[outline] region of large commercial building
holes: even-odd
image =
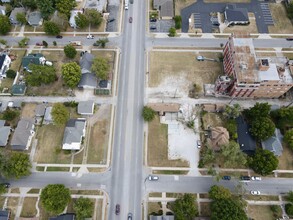
[[[232,97],[255,98],[278,98],[285,94],[293,85],[293,81],[290,69],[288,66],[287,58],[274,57],[268,58],[257,58],[255,52],[252,38],[244,37],[238,38],[235,36],[231,36],[223,49],[223,66],[225,75],[218,78],[215,85],[215,94],[228,95]]]

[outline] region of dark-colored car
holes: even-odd
[[[150,18],[150,22],[156,22],[158,20],[155,18]]]
[[[291,38],[286,38],[287,41],[293,41],[293,37]]]
[[[64,37],[61,35],[57,35],[56,38],[61,39]]]
[[[250,176],[241,176],[240,179],[243,180],[250,180]]]
[[[108,20],[108,23],[115,21],[115,18],[112,18]]]
[[[117,215],[121,214],[120,213],[120,205],[118,204],[116,204],[115,213]]]
[[[231,176],[223,176],[222,179],[225,180],[231,180]]]
[[[150,26],[150,30],[156,30],[156,26]]]
[[[10,187],[10,183],[1,183],[0,185],[6,187],[4,188],[9,188]]]
[[[43,44],[41,43],[36,43],[36,46],[43,46]]]
[[[132,23],[133,20],[132,17],[129,17],[129,23]]]
[[[128,217],[127,220],[132,220],[132,213],[128,213]]]

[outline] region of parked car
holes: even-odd
[[[127,220],[132,220],[132,213],[128,213],[128,217]]]
[[[115,21],[115,18],[112,18],[108,20],[108,23]]]
[[[133,21],[132,17],[129,17],[129,23],[132,23],[132,19]]]
[[[9,188],[10,187],[10,183],[1,183],[0,185],[6,187],[4,188]]]
[[[231,180],[231,176],[223,176],[222,179],[225,180]]]
[[[56,38],[61,39],[64,37],[61,35],[57,35]]]
[[[260,191],[251,191],[251,194],[254,195],[260,195]]]
[[[43,44],[41,43],[36,43],[36,46],[43,46]]]
[[[250,176],[241,176],[240,179],[243,180],[250,180]]]
[[[155,18],[150,18],[150,22],[156,22],[158,20]]]
[[[92,44],[94,45],[92,46],[100,46],[100,44],[96,42]]]
[[[116,204],[115,213],[117,215],[121,214],[120,213],[120,205],[118,204]]]
[[[197,148],[200,149],[201,147],[201,141],[199,140],[197,140]]]
[[[289,38],[286,38],[287,41],[293,41],[293,37]]]
[[[90,34],[88,36],[87,34],[87,39],[94,39],[94,36]]]
[[[197,56],[197,60],[200,61],[204,61],[204,57],[202,56]]]
[[[159,180],[159,177],[157,176],[149,175],[148,180],[151,181],[155,181]]]
[[[156,30],[156,26],[150,26],[150,30]]]
[[[258,181],[262,180],[261,179],[261,177],[253,176],[252,175],[251,180]]]

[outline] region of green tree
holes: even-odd
[[[271,106],[267,103],[259,103],[257,102],[254,106],[249,109],[244,110],[245,115],[249,120],[253,120],[259,118],[268,117],[270,112],[270,108]]]
[[[195,199],[194,195],[190,194],[184,194],[183,197],[176,199],[174,203],[173,202],[172,207],[171,209],[173,210],[176,220],[189,220],[193,219],[198,215],[198,211],[195,202],[196,199]]]
[[[71,199],[70,190],[63,185],[61,184],[49,184],[42,190],[40,198],[41,200],[42,205],[45,209],[47,211],[53,214],[58,214],[64,211],[65,207],[67,206]]]
[[[148,122],[152,121],[154,119],[156,112],[151,108],[147,106],[144,106],[142,112],[143,119]]]
[[[40,11],[43,18],[47,20],[49,17],[49,16],[53,14],[54,10],[53,4],[51,0],[44,0],[40,1],[37,1],[38,8]]]
[[[30,39],[26,37],[23,38],[23,39],[18,42],[19,47],[23,48],[24,47],[27,45]]]
[[[62,76],[64,81],[68,87],[73,88],[77,86],[81,78],[81,69],[79,65],[75,62],[71,62],[62,65]]]
[[[257,118],[252,121],[250,130],[249,130],[250,132],[256,139],[261,140],[265,140],[269,138],[274,134],[275,130],[275,125],[271,119],[267,117],[263,117],[261,118]]]
[[[48,47],[48,43],[46,41],[42,41],[42,44],[45,45],[43,46],[47,48]]]
[[[6,188],[5,184],[0,184],[0,195],[1,195],[7,192],[7,188]]]
[[[77,220],[82,220],[86,218],[91,218],[94,210],[94,203],[88,198],[79,197],[73,205],[74,210],[76,214]]]
[[[291,129],[287,131],[286,132],[284,136],[284,142],[288,144],[288,145],[293,151],[293,129]]]
[[[237,128],[237,124],[235,120],[234,119],[230,119],[228,120],[227,120],[225,124],[225,128],[228,130],[230,137],[231,138],[235,140],[238,138]]]
[[[175,27],[176,29],[180,29],[181,27],[182,19],[180,15],[176,15],[174,18],[175,23]]]
[[[287,15],[289,19],[293,19],[293,2],[292,2],[288,4],[287,4],[286,8],[287,12]]]
[[[55,68],[51,66],[46,66],[31,64],[29,64],[29,70],[30,68],[31,72],[26,72],[25,76],[26,82],[28,85],[33,86],[39,86],[43,84],[48,84],[52,83],[57,80],[57,77]]]
[[[3,39],[0,39],[0,44],[7,45],[7,41]]]
[[[27,23],[27,21],[25,13],[17,13],[16,15],[16,19],[19,23],[23,25]]]
[[[10,69],[6,71],[6,76],[9,78],[14,79],[15,78],[17,73],[13,70],[11,69]]]
[[[77,51],[74,46],[73,46],[69,44],[69,45],[64,46],[64,52],[66,56],[67,57],[72,59],[76,56],[77,52]]]
[[[73,8],[77,5],[76,4],[75,0],[56,0],[56,8],[60,13],[65,14],[69,19],[70,13],[70,11],[74,9]]]
[[[89,21],[85,14],[79,13],[78,14],[75,18],[75,21],[78,28],[83,28],[88,27],[89,23]]]
[[[273,170],[275,170],[278,166],[278,158],[271,152],[267,150],[264,150],[259,148],[259,149],[256,150],[256,152],[249,162],[250,167],[257,173],[265,176],[271,174]]]
[[[103,17],[101,13],[94,9],[86,9],[85,12],[85,16],[86,16],[88,20],[90,25],[93,26],[94,26],[98,28],[101,24],[103,20]]]
[[[0,34],[3,35],[7,34],[11,29],[11,25],[9,19],[6,15],[2,15],[1,13],[0,18]]]
[[[173,27],[172,26],[169,30],[169,32],[168,36],[171,37],[175,37],[176,35],[176,29]]]
[[[11,121],[15,119],[19,114],[17,111],[12,110],[8,108],[8,109],[3,112],[3,114],[2,118],[7,121]]]
[[[287,196],[286,197],[287,200],[291,203],[293,203],[293,191],[289,191]]]
[[[100,45],[102,48],[105,48],[106,44],[109,42],[108,38],[100,38],[100,39],[96,41],[96,44]]]
[[[246,154],[245,154],[242,152],[238,143],[234,141],[231,141],[227,144],[222,146],[221,150],[221,154],[224,158],[224,166],[227,167],[231,168],[235,168],[238,166],[245,166],[247,161],[247,159]]]
[[[234,119],[238,117],[241,113],[241,106],[239,104],[235,104],[232,106],[228,105],[227,104],[223,113],[224,117],[230,119]]]
[[[230,198],[228,199],[220,199],[214,200],[211,204],[211,220],[247,220],[248,218],[241,205],[238,201],[233,199],[234,198]]]
[[[208,148],[204,150],[203,151],[202,155],[202,159],[201,159],[203,164],[205,165],[211,163],[215,161],[216,157],[215,153],[212,149]]]
[[[8,159],[3,169],[2,170],[2,174],[7,178],[16,178],[18,179],[25,176],[29,176],[30,174],[30,170],[32,166],[28,154],[21,152],[11,152],[9,156],[9,161]]]
[[[293,204],[289,203],[285,205],[285,210],[288,216],[289,215],[291,218],[293,215]]]
[[[53,45],[56,46],[57,46],[57,42],[55,41],[53,41]]]
[[[62,125],[66,124],[66,123],[69,119],[69,112],[67,108],[61,103],[55,103],[53,106],[51,114],[54,122],[54,124],[58,125]]]
[[[59,26],[55,23],[51,21],[45,21],[44,24],[44,30],[46,34],[51,35],[58,35],[60,34],[60,30]]]
[[[223,199],[227,199],[231,198],[232,194],[231,194],[230,190],[222,186],[213,185],[210,189],[209,194],[209,198],[214,200]]]
[[[37,9],[38,5],[37,7],[37,0],[16,0],[13,2],[17,3],[18,1],[18,5],[14,5],[16,6],[20,6],[19,5],[30,9],[33,10]]]
[[[6,6],[5,13],[6,15],[11,14],[12,9],[13,9],[11,5],[12,4],[4,4],[5,8]]]
[[[93,59],[93,63],[91,69],[97,76],[99,78],[102,80],[107,80],[108,78],[110,67],[108,61],[108,59],[103,57],[96,57]]]

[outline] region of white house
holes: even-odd
[[[71,119],[67,122],[64,133],[62,149],[67,150],[80,150],[82,141],[85,135],[86,123],[86,119],[82,118],[78,119]]]
[[[11,63],[11,58],[6,54],[1,54],[0,57],[0,78],[3,79],[1,78],[6,78],[6,71],[8,70]]]

